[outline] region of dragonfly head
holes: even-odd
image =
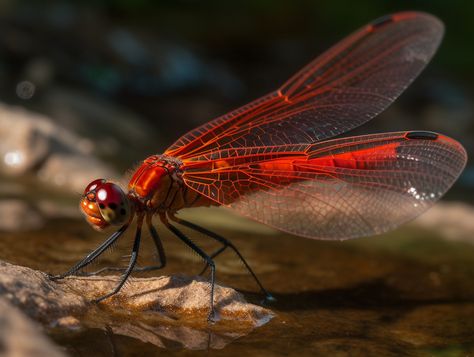
[[[100,231],[110,226],[122,225],[129,220],[131,213],[131,207],[130,200],[121,187],[116,184],[109,182],[104,179],[98,179],[91,182],[86,188],[84,192],[83,197],[80,203],[80,207],[88,223],[95,229]]]

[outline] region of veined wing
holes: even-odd
[[[185,162],[183,178],[186,185],[205,196],[246,216],[281,230],[302,236],[321,239],[344,239],[377,234],[390,230],[415,217],[433,205],[451,186],[463,170],[466,162],[466,152],[459,143],[445,136],[429,132],[399,132],[343,138],[307,145],[291,145],[224,149]]]
[[[167,150],[164,154],[186,159],[219,149],[311,143],[332,137],[348,131],[366,122],[378,114],[394,101],[415,78],[429,61],[440,43],[443,33],[443,24],[436,18],[428,14],[412,12],[404,12],[381,18],[365,26],[343,40],[317,58],[288,81],[279,89],[253,102],[214,120],[184,135]]]

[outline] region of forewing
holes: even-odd
[[[428,132],[404,132],[370,135],[337,139],[305,146],[293,145],[274,147],[253,147],[238,149],[225,149],[190,163],[183,176],[186,185],[207,197],[248,217],[292,234],[321,239],[343,239],[378,234],[390,230],[415,217],[433,205],[450,187],[461,173],[466,161],[466,153],[461,145],[448,137]]]
[[[412,12],[404,12],[381,18],[362,28],[337,44],[305,67],[278,90],[238,109],[201,126],[183,136],[166,151],[168,155],[186,159],[219,149],[258,146],[269,146],[302,143],[311,143],[332,137],[357,127],[377,115],[396,99],[421,71],[434,54],[441,40],[443,33],[443,25],[438,19],[428,14]]]

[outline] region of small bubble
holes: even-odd
[[[35,93],[36,87],[32,82],[28,81],[22,81],[17,84],[16,89],[16,93],[18,97],[25,100],[30,99],[32,98]]]

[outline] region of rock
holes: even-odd
[[[100,178],[114,179],[118,176],[110,170],[106,169],[103,164],[99,161],[84,155],[58,153],[50,156],[38,171],[38,178],[43,182],[49,185],[53,185],[64,190],[82,194],[86,185],[95,179]]]
[[[41,118],[30,114],[22,110],[12,110],[7,107],[2,105],[0,108],[0,144],[1,170],[10,175],[16,176],[24,174],[31,170],[45,160],[50,150],[50,142],[49,137],[52,128]]]
[[[35,207],[21,200],[15,199],[6,199],[0,201],[0,231],[24,231],[37,229],[43,226],[44,221],[41,215]]]
[[[39,178],[45,185],[62,188],[72,193],[80,192],[91,180],[99,177],[110,178],[117,178],[117,173],[97,159],[91,156],[95,145],[89,140],[79,136],[55,123],[48,117],[15,107],[11,107],[0,103],[0,173],[10,176],[18,177],[29,174],[35,175],[39,172]]]
[[[55,327],[67,328],[68,329],[74,330],[79,329],[81,325],[80,321],[76,318],[72,316],[66,316],[58,319],[57,319]]]
[[[74,314],[86,313],[88,303],[85,298],[54,282],[50,281],[44,273],[25,267],[13,265],[5,262],[0,262],[0,295],[7,299],[14,305],[18,307],[29,316],[36,320],[53,324],[60,318]]]
[[[203,279],[180,276],[166,276],[154,278],[132,278],[118,295],[97,305],[88,302],[110,291],[118,281],[119,276],[91,277],[70,277],[58,282],[50,281],[45,274],[28,268],[0,262],[0,298],[4,298],[33,318],[49,326],[74,331],[82,327],[97,328],[138,339],[164,348],[173,340],[173,346],[191,349],[222,348],[233,340],[248,333],[271,320],[274,315],[270,310],[248,303],[241,294],[230,288],[215,285],[215,304],[220,320],[215,324],[209,325],[206,318],[209,310],[209,283]]]
[[[172,317],[178,315],[205,320],[209,312],[209,300],[210,286],[208,281],[200,277],[172,276],[164,276],[156,278],[135,278],[123,288],[119,294],[103,303],[109,308],[139,311],[161,311],[164,315]],[[274,316],[269,310],[246,302],[243,295],[231,288],[216,285],[214,294],[216,310],[220,318],[224,320],[239,321],[257,327],[266,323]],[[65,283],[88,299],[94,299],[109,292],[118,284],[119,276],[108,276],[106,277],[69,277],[65,279]]]
[[[463,241],[474,244],[474,207],[466,203],[460,202],[439,202],[427,212],[416,219],[413,224],[429,229],[435,230],[441,234],[445,239]]]
[[[2,356],[44,356],[57,357],[66,355],[57,347],[42,333],[41,328],[28,318],[15,307],[1,297],[0,302],[0,343]]]

